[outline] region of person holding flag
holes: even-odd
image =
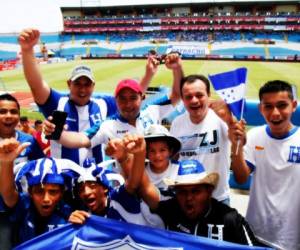
[[[182,79],[180,87],[181,96],[186,112],[176,117],[172,122],[170,132],[180,140],[182,145],[179,155],[179,160],[193,159],[202,162],[205,167],[207,172],[217,172],[220,177],[219,183],[213,193],[214,198],[227,204],[229,203],[229,186],[230,150],[230,142],[228,138],[228,126],[232,121],[232,116],[226,111],[224,112],[223,107],[227,108],[223,101],[215,103],[210,103],[210,82],[204,75],[190,75]],[[222,113],[227,116],[222,119],[213,111],[221,108]]]
[[[232,142],[232,150],[239,153],[232,155],[232,166],[237,182],[244,183],[252,171],[253,174],[248,207],[246,217],[256,236],[264,243],[276,249],[300,249],[300,197],[298,194],[300,187],[300,129],[292,123],[291,118],[297,107],[297,103],[296,99],[293,95],[292,87],[289,83],[279,80],[266,82],[259,90],[259,98],[260,100],[259,109],[267,124],[250,129],[246,135],[245,120],[233,123],[229,129],[229,137]]]

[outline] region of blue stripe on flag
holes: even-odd
[[[216,91],[219,90],[237,86],[241,84],[242,83],[246,83],[247,68],[238,68],[238,69],[231,71],[226,72],[213,75],[209,75],[209,78],[212,83],[213,86]]]

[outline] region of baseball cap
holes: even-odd
[[[181,147],[181,142],[175,137],[171,135],[167,128],[162,125],[156,124],[152,124],[154,125],[150,125],[148,129],[145,131],[144,136],[145,139],[147,144],[153,140],[161,140],[167,142],[167,143],[172,151],[172,156],[176,155],[180,149]]]
[[[208,173],[204,168],[204,167],[199,161],[195,160],[184,160],[179,163],[179,165],[178,172],[176,177],[174,179],[166,178],[164,180],[165,184],[172,187],[183,185],[190,185],[205,184],[210,185],[214,187],[218,184],[219,176],[219,174],[215,172]]]
[[[117,96],[120,92],[122,90],[125,88],[128,88],[132,90],[137,93],[142,93],[142,90],[140,85],[136,80],[130,79],[124,79],[120,81],[117,86],[115,90],[115,96]]]
[[[93,74],[91,69],[87,66],[83,65],[78,65],[80,66],[77,66],[72,70],[70,78],[71,81],[75,81],[77,79],[82,76],[84,76],[88,78],[93,82],[95,82]]]

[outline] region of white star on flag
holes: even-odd
[[[217,94],[228,104],[230,104],[240,100],[244,97],[245,93],[245,84],[243,83],[237,86],[220,90],[216,91]]]

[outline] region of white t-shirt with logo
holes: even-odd
[[[222,119],[217,116],[213,110],[209,109],[206,116],[198,125],[191,122],[188,111],[173,120],[170,131],[172,135],[177,137],[181,141],[182,147],[180,151],[180,156],[179,160],[190,159],[194,159],[202,163],[207,172],[215,172],[219,173],[219,182],[213,193],[213,197],[218,200],[221,201],[229,198],[229,180],[230,158],[230,142],[228,138],[228,126]]]

